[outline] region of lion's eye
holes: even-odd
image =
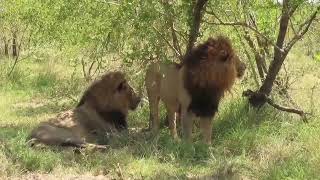
[[[126,89],[126,82],[122,82],[118,85],[117,90],[117,91],[121,91]]]

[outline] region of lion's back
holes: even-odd
[[[178,89],[178,84],[180,83],[179,78],[179,67],[174,63],[165,63],[157,62],[149,65],[146,75],[146,87],[148,92],[149,90],[149,93],[156,94],[161,97],[162,100],[176,98]]]

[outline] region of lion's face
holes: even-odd
[[[135,93],[133,89],[128,83],[123,73],[119,72],[109,72],[104,75],[98,80],[89,87],[82,98],[79,104],[80,105],[86,102],[94,108],[100,112],[104,112],[117,111],[122,113],[126,115],[129,110],[133,110],[137,107],[139,103],[141,98]]]
[[[121,102],[122,106],[124,107],[128,107],[128,109],[133,110],[135,110],[140,102],[141,101],[141,97],[138,96],[137,93],[135,93],[133,89],[128,83],[126,80],[124,80],[118,84],[114,95],[115,100]]]
[[[227,74],[231,71],[235,71],[236,77],[239,78],[243,77],[244,74],[246,69],[246,64],[242,62],[238,56],[234,53],[227,53],[227,52],[223,50],[218,54],[210,55],[210,51],[209,54],[209,60],[211,59],[212,63],[211,61],[213,67],[219,67],[218,70],[216,68],[215,70],[223,75],[223,74]]]
[[[245,64],[241,62],[239,58],[235,52],[229,39],[221,36],[216,38],[210,38],[204,43],[197,46],[185,60],[185,62],[188,68],[187,78],[190,83],[187,83],[190,88],[194,88],[198,87],[202,88],[215,87],[223,91],[230,89],[234,82],[236,78],[242,77],[246,68]]]

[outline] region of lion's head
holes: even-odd
[[[94,82],[86,91],[82,97],[78,105],[79,106],[85,103],[85,102],[95,109],[99,112],[114,111],[118,111],[126,115],[129,110],[133,110],[137,107],[139,103],[141,98],[135,93],[133,89],[128,83],[123,73],[116,71],[118,72],[110,72],[105,74],[99,79]]]
[[[195,113],[200,116],[212,116],[217,109],[219,102],[225,91],[229,91],[235,81],[236,78],[243,76],[245,70],[245,66],[236,54],[229,39],[225,37],[220,36],[216,38],[210,38],[205,42],[195,47],[184,59],[185,71],[184,82],[185,86],[192,98],[192,101],[189,108]]]
[[[187,67],[187,78],[189,82],[195,86],[202,88],[209,87],[213,86],[223,91],[230,89],[234,82],[237,77],[239,78],[242,77],[245,71],[246,67],[244,63],[240,61],[239,57],[236,54],[229,39],[225,37],[220,36],[216,38],[210,38],[204,43],[199,45],[192,50],[184,60]]]

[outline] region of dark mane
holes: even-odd
[[[213,43],[213,39],[209,38],[205,43],[200,44],[192,49],[191,51],[187,53],[183,59],[183,64],[187,65],[188,66],[193,66],[197,64],[199,64],[200,60],[205,59],[208,57],[208,49],[209,45]]]
[[[79,107],[84,104],[89,95],[89,91],[87,89],[82,96],[79,102],[76,106],[76,108]]]
[[[192,99],[190,104],[187,110],[193,112],[196,116],[203,117],[213,117],[214,115],[218,110],[219,103],[223,94],[221,94],[221,91],[217,88],[213,87],[210,87],[206,88],[201,88],[187,89],[190,94]]]
[[[103,80],[108,79],[112,75],[120,75],[120,73],[122,77],[122,73],[118,72],[109,72],[104,75],[100,78],[94,81],[86,90],[81,97],[79,102],[76,107],[77,108],[81,106],[90,100],[90,104],[103,119],[107,122],[113,124],[116,128],[118,130],[123,130],[128,128],[128,125],[126,119],[126,115],[117,110],[106,110],[101,108],[98,103],[95,97],[94,96],[95,91],[93,89],[102,84],[100,83],[104,83]],[[108,88],[112,88],[110,87],[105,87]],[[106,83],[105,85],[102,86],[106,86]]]
[[[185,57],[183,61],[186,68],[185,72],[184,81],[184,85],[191,97],[191,102],[187,110],[194,112],[196,116],[203,117],[213,117],[218,110],[219,103],[224,93],[224,89],[214,84],[216,83],[207,83],[212,80],[207,78],[214,74],[218,67],[213,66],[210,62],[213,59],[209,59],[209,51],[218,52],[225,48],[225,44],[231,43],[224,38],[220,37],[216,39],[210,38],[205,42],[193,48]],[[222,41],[222,45],[218,43]],[[224,44],[223,40],[227,42]]]
[[[127,130],[128,128],[127,120],[125,115],[119,111],[113,110],[115,111],[106,111],[98,112],[99,115],[106,121],[114,125],[117,130],[119,131],[123,130]]]

